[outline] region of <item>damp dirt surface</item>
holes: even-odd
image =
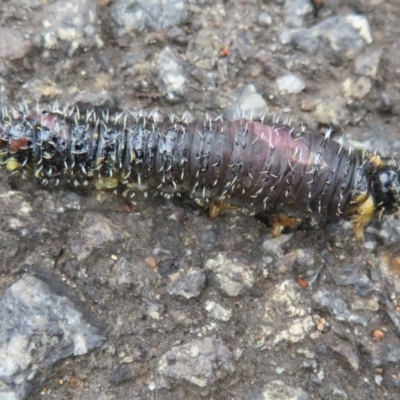
[[[242,399],[248,400],[367,399],[399,399],[400,387],[400,220],[397,214],[370,223],[363,243],[356,242],[350,223],[340,221],[319,227],[303,226],[272,239],[270,223],[244,210],[227,211],[216,219],[209,219],[205,210],[188,198],[136,195],[130,203],[120,195],[64,184],[59,187],[40,186],[33,176],[8,173],[0,169],[0,315],[9,322],[0,326],[0,399]],[[400,160],[400,4],[397,0],[313,1],[104,0],[46,1],[13,0],[0,2],[0,106],[18,108],[21,102],[31,107],[78,105],[81,110],[129,110],[146,113],[157,110],[167,121],[171,113],[191,119],[245,117],[290,120],[294,128],[324,133],[332,127],[334,140],[345,134],[345,145],[376,150],[386,159]]]

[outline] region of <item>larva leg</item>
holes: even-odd
[[[285,214],[278,214],[275,219],[273,226],[272,234],[275,238],[276,237],[280,236],[283,230],[287,227],[292,227],[298,225],[301,221],[301,219],[288,216]]]
[[[369,194],[362,193],[354,201],[357,205],[355,206],[354,213],[351,218],[351,222],[353,223],[353,228],[356,239],[361,243],[364,239],[364,233],[365,227],[374,215],[375,207],[373,196]]]
[[[374,154],[375,155],[371,155],[369,159],[370,163],[376,168],[383,166],[383,163],[381,159],[378,155]]]
[[[208,213],[210,218],[217,218],[220,214],[222,211],[229,210],[236,210],[239,208],[229,204],[216,200],[212,200],[210,204]]]

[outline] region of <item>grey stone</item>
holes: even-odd
[[[209,271],[213,272],[215,278],[221,291],[232,298],[242,293],[245,289],[253,286],[255,281],[253,269],[255,267],[247,261],[232,254],[219,253],[213,258],[208,259],[205,263],[205,269]]]
[[[377,290],[374,284],[362,270],[361,268],[352,264],[343,270],[339,271],[334,271],[333,274],[337,285],[341,286],[348,285],[354,285],[354,286],[358,293],[364,296],[371,294]]]
[[[30,39],[24,38],[22,33],[19,32],[6,27],[0,27],[0,57],[9,60],[17,60],[22,58],[28,53],[32,46]]]
[[[218,320],[223,321],[229,321],[232,315],[232,310],[227,309],[222,306],[219,304],[213,301],[207,301],[204,306],[204,307],[211,317]]]
[[[310,398],[302,389],[289,386],[282,381],[278,380],[274,380],[266,385],[262,394],[264,400],[310,400]]]
[[[129,34],[131,35],[148,29],[154,30],[158,30],[183,23],[187,19],[186,0],[118,0],[113,3],[111,13],[115,36],[120,37]]]
[[[332,291],[323,287],[318,289],[313,296],[313,300],[318,308],[322,309],[328,312],[334,316],[337,320],[341,321],[345,321],[364,326],[368,326],[368,318],[352,313],[343,299],[333,293]]]
[[[387,343],[371,344],[367,347],[370,354],[371,363],[374,368],[384,366],[390,364],[398,364],[400,361],[400,345],[396,342],[391,342]]]
[[[221,49],[218,36],[211,34],[205,30],[206,31],[201,30],[200,32],[189,41],[188,48],[186,52],[186,56],[190,64],[194,65],[198,68],[206,70],[211,70],[216,66],[217,62]]]
[[[379,49],[365,55],[360,55],[356,58],[354,62],[355,72],[358,75],[362,75],[374,79],[377,77],[379,64],[383,53],[383,49]]]
[[[285,3],[285,15],[286,25],[290,27],[295,28],[302,27],[306,22],[310,22],[312,20],[314,11],[313,6],[310,0],[286,0]]]
[[[349,345],[344,343],[340,343],[340,344],[333,346],[331,346],[331,349],[335,352],[339,354],[347,361],[350,366],[354,371],[358,371],[360,366],[359,358],[355,350]]]
[[[199,269],[191,269],[190,271],[184,272],[172,286],[168,291],[170,295],[179,296],[189,299],[200,295],[205,286],[206,277],[204,271]]]
[[[180,383],[186,382],[198,387],[202,388],[214,385],[216,381],[222,378],[229,373],[233,373],[234,369],[231,359],[232,356],[230,352],[220,339],[208,337],[207,338],[194,340],[186,344],[174,347],[169,351],[163,355],[159,362],[158,369],[160,374],[167,378],[179,381]]]
[[[336,64],[355,58],[368,44],[372,43],[372,38],[368,21],[363,15],[348,15],[346,16],[336,16],[327,18],[311,28],[300,28],[283,31],[280,36],[280,41],[284,44],[290,44],[294,47],[308,52],[309,54],[315,54],[319,48],[324,51],[326,57],[331,63]]]
[[[49,8],[43,22],[44,29],[40,32],[41,40],[45,48],[50,49],[60,49],[66,52],[71,56],[78,49],[86,50],[93,47],[100,48],[104,45],[100,35],[100,30],[99,19],[97,15],[97,5],[95,0],[81,0],[71,1],[59,0],[53,4]]]
[[[156,84],[162,94],[170,101],[178,101],[185,95],[187,83],[183,64],[181,60],[173,53],[169,47],[165,47],[160,53],[157,60],[157,73]]]
[[[234,120],[238,118],[243,117],[250,119],[259,119],[264,117],[268,114],[269,109],[266,102],[262,96],[258,93],[256,88],[253,84],[249,84],[244,87],[238,97],[237,103],[225,110],[224,114],[224,118],[230,120]]]
[[[26,275],[9,287],[0,299],[0,318],[2,322],[0,326],[0,398],[6,398],[25,399],[29,392],[29,382],[36,377],[41,369],[47,369],[53,366],[56,362],[72,355],[82,355],[102,345],[105,338],[98,328],[90,324],[83,315],[68,298],[54,293],[51,288],[42,281],[30,275]]]
[[[272,23],[272,18],[270,14],[266,12],[262,12],[258,17],[258,24],[261,26],[270,26]]]
[[[121,239],[125,235],[107,218],[94,212],[87,212],[85,215],[81,224],[81,229],[78,236],[75,234],[70,241],[70,250],[72,254],[75,254],[78,260],[82,260],[88,257],[95,248],[98,248],[108,242],[113,242]]]

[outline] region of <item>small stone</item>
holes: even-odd
[[[276,335],[273,341],[273,345],[275,345],[282,341],[286,341],[292,343],[297,343],[305,339],[308,334],[315,328],[315,324],[311,316],[307,316],[304,318],[300,318],[294,319],[292,323],[286,330],[282,330],[278,335]]]
[[[303,99],[301,105],[301,109],[304,111],[310,112],[314,110],[315,108],[315,102],[313,100]]]
[[[205,263],[205,269],[214,273],[214,275],[222,292],[231,297],[239,296],[247,287],[248,289],[254,285],[254,274],[253,272],[254,266],[246,261],[247,260],[235,256],[224,253],[218,253],[215,258],[208,259]]]
[[[69,243],[71,253],[76,255],[79,260],[83,260],[88,257],[95,248],[98,248],[109,242],[113,242],[121,239],[124,235],[121,231],[113,222],[102,215],[95,212],[89,212],[85,214],[81,223],[81,229],[78,235],[74,234],[71,238]]]
[[[358,315],[351,312],[348,307],[344,300],[338,295],[324,287],[319,288],[313,296],[313,300],[318,308],[323,310],[333,315],[337,320],[342,321],[346,321],[364,326],[368,326],[368,320],[363,316]]]
[[[261,12],[263,13],[260,13],[257,20],[259,25],[262,26],[270,26],[272,23],[272,18],[270,14],[266,12]]]
[[[320,332],[324,332],[325,330],[326,323],[325,319],[321,319],[318,323],[317,326],[317,330]]]
[[[161,0],[118,0],[113,3],[111,10],[111,15],[113,23],[114,32],[116,37],[121,37],[125,35],[134,35],[147,29],[156,30],[156,31],[180,24],[186,21],[187,16],[186,0],[171,0],[167,1]]]
[[[342,85],[345,97],[352,98],[357,100],[361,100],[367,96],[371,90],[372,84],[369,78],[365,77],[361,77],[357,79],[351,78],[347,78]]]
[[[176,101],[184,97],[186,92],[187,82],[184,69],[182,62],[172,51],[169,47],[165,47],[160,53],[157,62],[157,77],[155,82],[162,94],[170,101]]]
[[[305,84],[300,78],[293,74],[287,74],[278,78],[276,81],[277,86],[279,91],[284,93],[293,94],[297,94],[304,90],[306,86]]]
[[[199,269],[193,269],[188,271],[181,274],[178,279],[168,291],[170,295],[183,297],[187,299],[198,297],[201,293],[205,287],[206,277],[204,271]]]
[[[275,380],[268,383],[264,388],[262,395],[263,400],[311,400],[309,396],[302,389],[289,386],[282,381],[278,380]]]
[[[95,0],[78,0],[72,1],[58,0],[49,7],[47,14],[43,18],[43,28],[40,33],[42,42],[45,48],[50,49],[59,49],[67,53],[71,56],[79,49],[87,50],[93,47],[100,48],[104,45],[100,34],[100,19],[97,14],[97,6]]]
[[[161,315],[164,309],[164,306],[161,305],[156,303],[149,303],[147,307],[147,313],[149,316],[150,317],[155,320],[159,320],[161,319]]]
[[[234,371],[233,365],[230,360],[232,356],[221,340],[208,337],[203,339],[194,340],[186,344],[174,347],[162,356],[159,362],[158,367],[159,373],[166,378],[170,378],[185,383],[189,383],[195,386],[202,388],[214,385],[216,381],[222,379],[225,375]]]
[[[295,48],[306,51],[311,54],[315,54],[320,48],[324,53],[326,58],[333,64],[340,64],[347,60],[354,59],[366,46],[372,42],[372,38],[367,18],[360,15],[350,15],[346,16],[334,16],[325,19],[318,24],[309,28],[297,28],[283,31],[279,38],[282,44],[289,44]]]
[[[340,344],[336,346],[331,346],[332,350],[337,353],[344,357],[354,371],[358,371],[359,369],[359,360],[358,356],[350,345],[344,344]]]
[[[50,274],[45,278],[49,285],[31,275],[25,275],[8,288],[0,299],[0,318],[1,322],[0,333],[0,398],[21,399],[25,398],[39,370],[47,370],[59,361],[73,355],[77,356],[85,354],[103,344],[105,340],[103,333],[96,327],[90,324],[86,316],[79,311],[69,298],[59,293],[62,286],[55,276]],[[10,390],[4,398],[3,381],[10,383]],[[50,285],[54,285],[54,290]]]
[[[222,321],[226,321],[225,322],[230,320],[232,314],[232,310],[229,310],[223,307],[219,304],[212,301],[207,301],[204,307],[211,317],[218,320]]]
[[[251,119],[263,118],[267,114],[269,110],[266,102],[262,96],[258,93],[256,88],[253,84],[249,84],[244,87],[234,105],[227,109],[224,113],[224,118],[230,120],[234,120],[243,116],[246,118]]]
[[[340,126],[343,127],[347,125],[350,121],[350,116],[344,105],[346,101],[344,98],[338,97],[321,99],[316,100],[316,105],[315,109],[313,113],[314,118],[320,123],[326,125]]]
[[[23,38],[23,34],[11,29],[4,27],[0,27],[0,58],[8,60],[16,60],[21,59],[28,53],[32,46],[31,40]]]
[[[179,27],[175,26],[172,26],[167,32],[167,36],[170,41],[179,45],[185,45],[187,44],[189,40],[188,35],[185,30]]]
[[[375,375],[374,379],[375,383],[377,386],[381,386],[382,385],[383,377],[382,375]]]
[[[38,101],[42,100],[46,98],[53,98],[62,93],[62,91],[58,85],[54,82],[48,79],[45,80],[39,79],[28,80],[24,85],[24,87],[29,93],[32,98]]]
[[[268,254],[277,255],[282,255],[283,251],[282,246],[286,243],[292,238],[292,234],[285,234],[275,238],[269,238],[263,242],[262,246],[264,251]]]
[[[355,60],[355,74],[360,75],[366,76],[374,80],[377,76],[379,64],[382,56],[383,51],[384,50],[380,49],[366,55],[362,55],[358,56]]]
[[[366,299],[361,298],[359,299],[355,299],[351,304],[351,309],[354,311],[373,311],[375,312],[379,310],[379,302],[376,298]]]
[[[366,17],[362,15],[350,15],[346,17],[345,18],[346,22],[353,26],[359,33],[362,38],[364,39],[367,44],[371,44],[373,41],[368,21]]]
[[[289,1],[285,1],[285,18],[287,26],[294,27],[292,28],[301,27],[307,22],[309,22],[313,19],[314,11],[313,6],[310,0],[293,0]]]

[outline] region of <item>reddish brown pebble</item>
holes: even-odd
[[[317,329],[319,332],[323,332],[325,327],[324,323],[322,322],[321,322],[317,324]]]
[[[298,282],[300,286],[304,287],[308,286],[308,281],[306,279],[302,278],[298,278]]]
[[[157,263],[154,257],[150,256],[145,259],[145,262],[147,266],[153,269],[156,269],[157,265]]]
[[[377,340],[379,340],[383,338],[384,337],[384,333],[380,330],[374,330],[372,333],[372,337]]]

